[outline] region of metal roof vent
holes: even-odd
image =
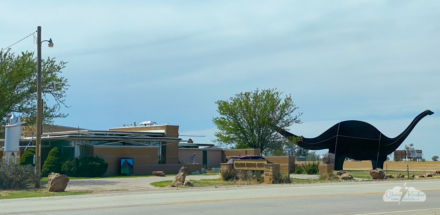
[[[152,121],[143,121],[145,122],[141,122],[140,125],[147,126],[151,126],[156,125],[156,122]]]

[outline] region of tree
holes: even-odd
[[[62,155],[59,150],[58,147],[55,147],[50,150],[47,158],[43,165],[41,173],[42,173],[42,176],[47,176],[52,172],[56,173],[60,173],[61,171],[61,167],[63,158]]]
[[[216,102],[220,116],[212,119],[219,130],[215,135],[220,143],[233,145],[237,148],[255,148],[260,149],[262,153],[273,150],[278,150],[286,145],[286,140],[273,129],[273,124],[281,128],[286,128],[290,126],[294,123],[301,123],[300,118],[302,114],[292,115],[298,108],[293,102],[291,96],[287,95],[283,100],[282,93],[272,89],[260,90],[258,89],[252,92],[246,92],[238,94],[226,101],[220,100]]]
[[[1,124],[5,125],[8,115],[12,112],[20,113],[22,117],[28,125],[34,125],[36,121],[37,97],[37,60],[33,52],[23,52],[18,55],[11,53],[0,53],[0,108]],[[66,117],[67,115],[60,112],[62,106],[67,107],[65,104],[66,91],[68,88],[67,79],[61,76],[61,70],[65,68],[66,62],[61,61],[57,63],[54,58],[48,58],[42,61],[42,94],[45,101],[51,101],[55,104],[50,105],[45,102],[43,110],[43,123],[51,123],[53,119]]]
[[[433,156],[432,159],[434,161],[438,161],[439,157],[440,156]]]
[[[34,156],[36,152],[35,153],[35,149],[31,148],[27,149],[29,150],[26,150],[20,158],[19,163],[19,165],[34,165],[33,162]]]
[[[307,161],[319,161],[320,159],[318,153],[317,155],[315,151],[311,151],[313,152],[308,152]]]
[[[412,143],[410,144],[408,145],[410,146],[406,145],[405,144],[405,149],[408,150],[414,150],[414,144]]]

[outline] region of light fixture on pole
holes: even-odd
[[[41,42],[48,42],[48,47],[51,48],[54,46],[54,42],[53,44],[51,37],[49,40],[45,40]]]
[[[41,84],[42,86],[41,73],[41,66],[42,68],[41,61],[42,57],[41,50],[41,46],[42,42],[46,42],[46,41],[50,44],[47,46],[52,47],[54,45],[51,38],[48,40],[41,41],[41,26],[38,26],[37,29],[37,116],[36,121],[37,127],[36,142],[36,156],[35,163],[36,171],[37,175],[39,175],[41,171],[41,142],[42,128],[43,108],[42,89]],[[37,179],[35,186],[36,188],[40,188],[40,178]]]

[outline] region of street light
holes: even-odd
[[[42,124],[43,104],[42,93],[42,89],[41,84],[42,86],[41,75],[41,60],[42,56],[41,51],[41,46],[42,42],[49,42],[48,47],[53,47],[53,43],[51,38],[48,40],[41,41],[41,26],[38,26],[37,29],[37,117],[36,121],[37,125],[36,144],[36,157],[35,162],[36,174],[39,175],[41,171],[41,146]],[[40,178],[38,178],[35,185],[36,188],[40,188]]]
[[[53,44],[51,37],[49,40],[45,40],[41,42],[48,42],[48,47],[51,48],[54,46],[54,42]]]

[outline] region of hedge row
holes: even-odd
[[[65,174],[69,176],[78,177],[99,177],[105,174],[106,170],[107,172],[108,164],[104,160],[98,157],[85,157],[80,159],[76,158],[72,160],[64,161],[62,155],[57,147],[53,147],[55,148],[51,149],[46,160],[43,165],[41,173],[42,177],[47,176],[52,172]],[[33,158],[35,154],[35,149],[29,149],[21,156],[19,164],[23,166],[33,164]]]

